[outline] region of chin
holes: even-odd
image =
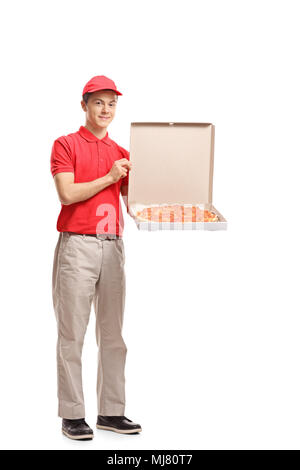
[[[98,123],[98,121],[96,125],[98,126],[96,127],[105,128],[109,125],[110,121],[107,122],[103,123],[102,122]]]

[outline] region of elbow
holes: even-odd
[[[62,205],[68,205],[72,204],[72,202],[69,197],[65,194],[62,195],[61,194],[59,198]]]
[[[69,205],[69,203],[63,199],[60,199],[60,203],[63,205]]]

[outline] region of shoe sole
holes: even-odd
[[[69,438],[76,440],[86,440],[93,439],[94,435],[92,434],[86,434],[75,436],[70,434],[66,431],[62,429],[62,433]]]
[[[99,429],[101,429],[113,431],[119,433],[129,434],[134,433],[141,432],[142,430],[142,428],[138,428],[133,430],[122,430],[112,427],[101,425],[96,424],[96,427]]]

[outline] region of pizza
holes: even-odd
[[[164,222],[178,222],[182,223],[187,222],[215,222],[219,220],[218,216],[213,212],[208,210],[204,210],[195,205],[187,206],[176,204],[172,205],[157,206],[147,207],[140,211],[137,211],[137,218],[143,221]]]

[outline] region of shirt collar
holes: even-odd
[[[80,126],[78,133],[87,141],[90,142],[102,142],[108,145],[109,146],[111,146],[111,140],[108,135],[108,131],[106,134],[102,139],[97,138],[94,134],[85,127],[84,126]]]

